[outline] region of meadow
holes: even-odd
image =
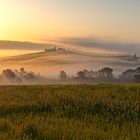
[[[0,140],[140,140],[140,84],[124,84],[120,85],[106,84],[101,84],[99,85],[61,85],[21,86],[0,86]]]

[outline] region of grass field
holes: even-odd
[[[79,85],[57,86],[1,86],[0,89],[0,140],[140,140],[140,85],[102,85],[91,86],[93,85]]]

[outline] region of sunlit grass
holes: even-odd
[[[140,139],[140,85],[98,85],[94,86],[86,85],[71,85],[69,86],[1,86],[0,89],[0,139],[7,140],[12,139],[31,140],[29,139],[42,140],[46,140],[48,139],[53,140],[67,140],[76,139],[83,140],[87,139],[96,140],[104,139],[109,140],[136,140]]]

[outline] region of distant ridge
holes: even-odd
[[[46,48],[50,48],[54,45],[53,44],[45,43],[47,44],[39,43],[28,42],[16,41],[12,41],[4,40],[0,40],[0,50],[42,50]]]

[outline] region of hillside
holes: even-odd
[[[52,44],[45,43],[47,44],[39,43],[26,42],[16,41],[12,41],[0,40],[0,50],[41,50],[45,48],[49,48],[50,47],[54,45]]]
[[[101,56],[96,54],[91,55],[91,54],[74,51],[70,51],[67,50],[63,51],[46,51],[34,53],[31,53],[27,54],[1,58],[0,61],[1,68],[6,68],[19,69],[20,67],[24,67],[28,69],[33,71],[38,72],[49,75],[54,75],[60,71],[60,70],[64,70],[69,73],[72,74],[79,70],[88,69],[96,70],[102,68],[100,67],[104,67],[108,66],[114,68],[115,72],[118,73],[125,70],[127,68],[134,67],[134,68],[138,66],[140,64],[139,60],[137,61],[132,61],[124,59],[126,57],[114,56]]]

